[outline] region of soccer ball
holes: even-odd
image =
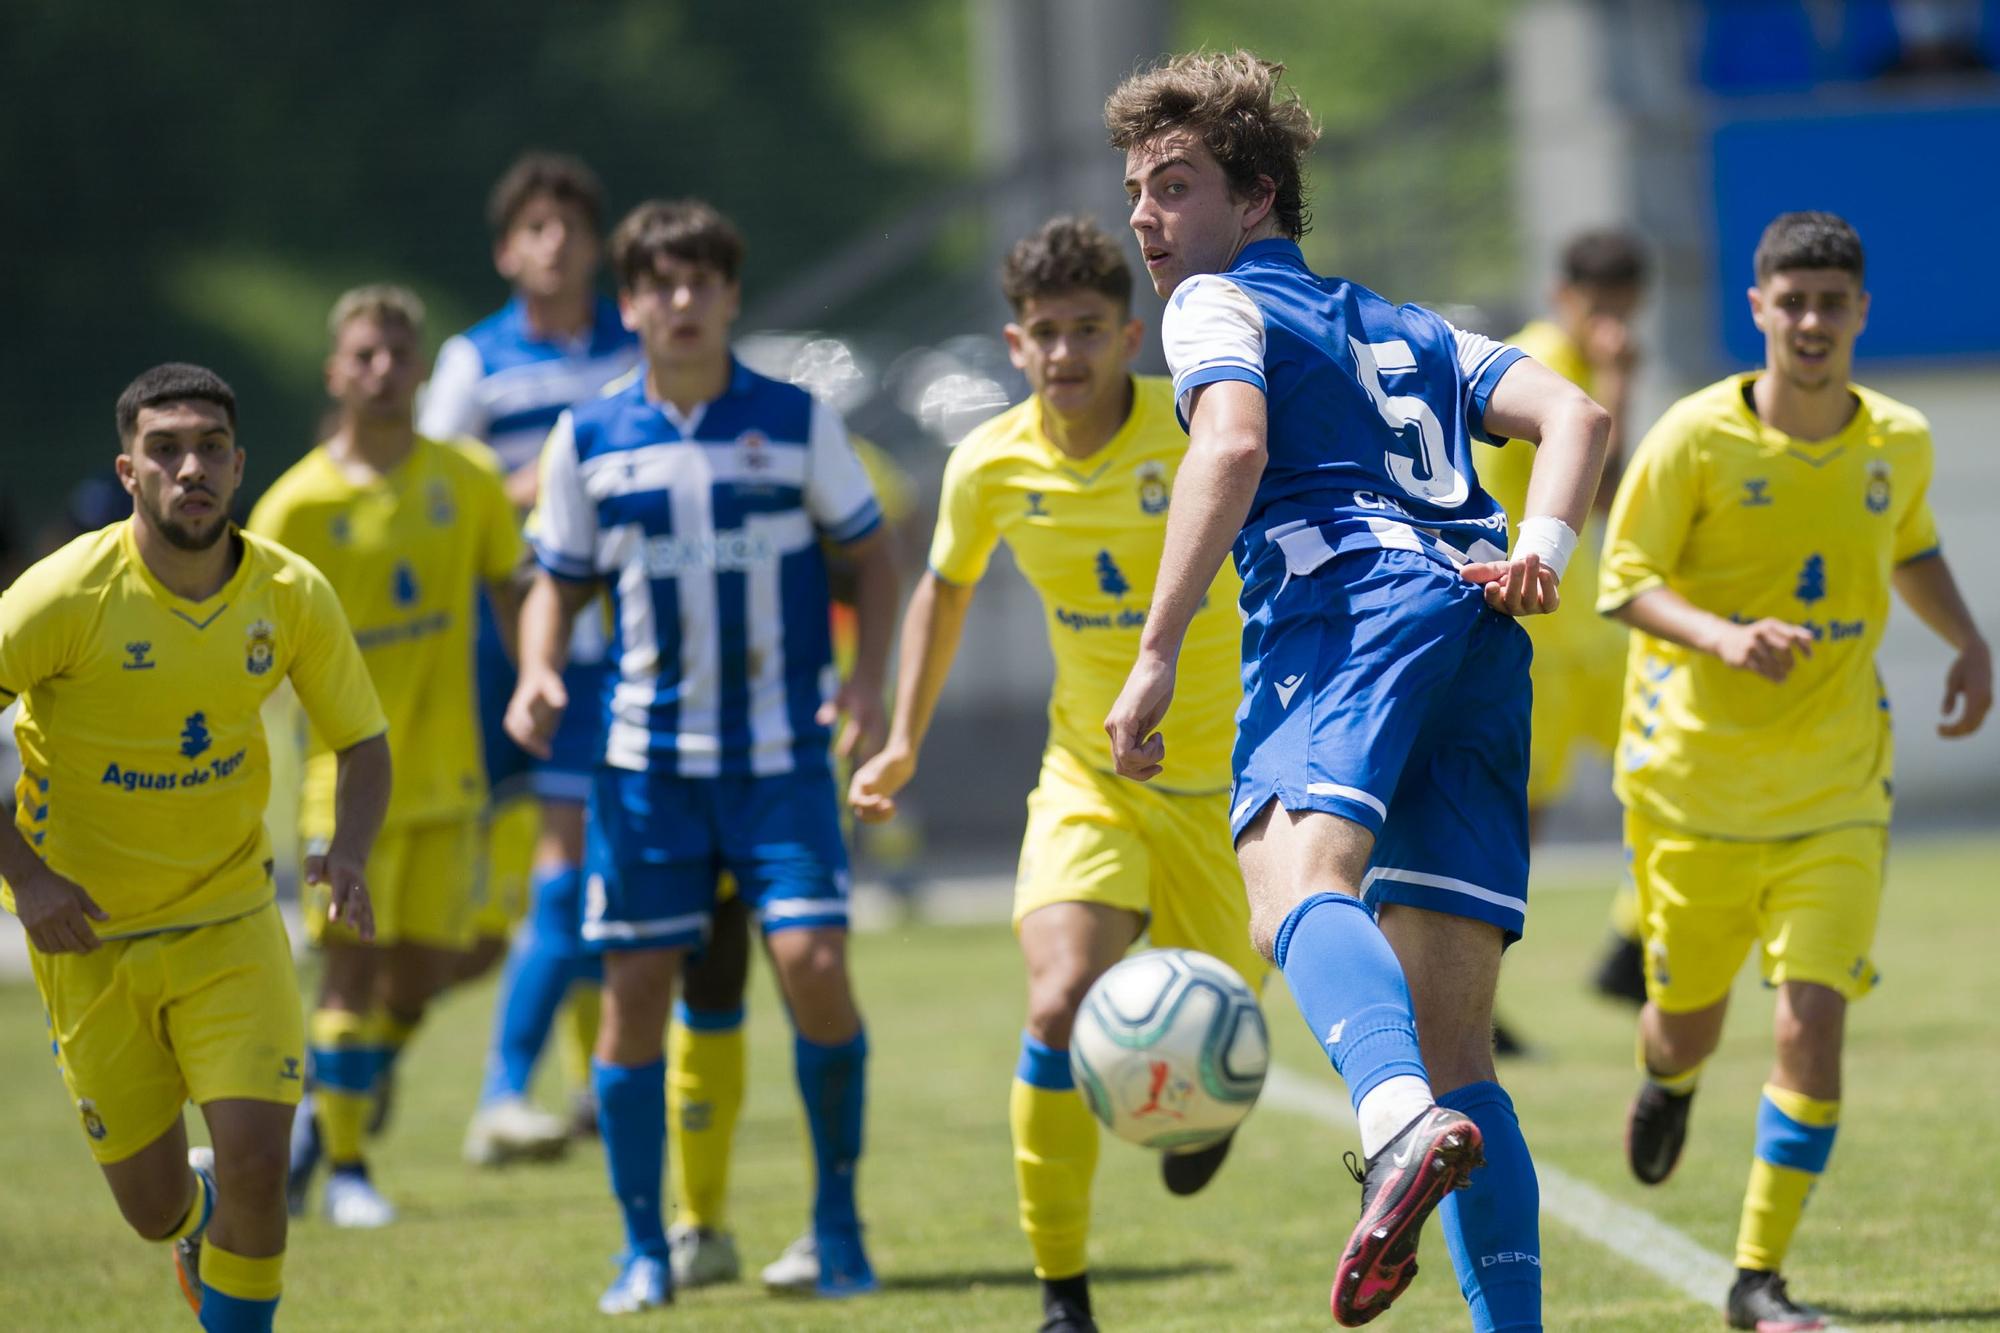
[[[1116,1135],[1149,1149],[1192,1152],[1223,1139],[1247,1116],[1260,1091],[1269,1062],[1267,1031],[1255,995],[1231,967],[1210,955],[1186,949],[1160,949],[1129,956],[1102,975],[1087,992],[1079,1008],[1070,1043],[1071,1073],[1092,1114]]]

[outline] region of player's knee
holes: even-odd
[[[124,1220],[139,1237],[148,1240],[161,1240],[171,1235],[189,1207],[188,1197],[177,1186],[155,1190],[127,1191],[117,1195],[117,1202]]]
[[[1785,986],[1774,1018],[1774,1039],[1781,1065],[1801,1073],[1839,1067],[1846,1001],[1837,991],[1817,984],[1790,983]]]
[[[1249,933],[1251,944],[1265,960],[1277,964],[1275,951],[1277,936],[1290,909],[1288,905],[1281,910],[1276,904],[1264,901],[1253,900],[1250,905]]]
[[[1058,1049],[1067,1048],[1078,1007],[1098,974],[1086,967],[1039,974],[1031,978],[1026,1026],[1030,1035],[1043,1044]]]
[[[217,1153],[215,1167],[218,1189],[232,1199],[250,1204],[282,1200],[285,1191],[289,1162],[288,1142],[281,1137],[261,1137],[251,1141],[232,1144]]]

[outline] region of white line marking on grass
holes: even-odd
[[[1735,1275],[1733,1262],[1702,1247],[1689,1236],[1646,1212],[1619,1202],[1545,1160],[1536,1160],[1543,1212],[1574,1232],[1605,1247],[1703,1305],[1719,1309]],[[1321,1083],[1275,1066],[1268,1071],[1260,1100],[1277,1108],[1314,1119],[1335,1127],[1351,1128],[1354,1122],[1350,1107],[1331,1083]],[[1827,1323],[1828,1333],[1843,1333],[1838,1325]]]

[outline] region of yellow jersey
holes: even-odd
[[[1564,602],[1554,614],[1523,617],[1519,623],[1530,633],[1539,663],[1552,666],[1558,657],[1564,669],[1589,669],[1594,662],[1613,672],[1624,648],[1622,630],[1590,613],[1599,578],[1599,553],[1603,539],[1603,523],[1593,515],[1587,522],[1564,574]],[[1538,447],[1529,441],[1511,440],[1496,446],[1474,438],[1473,459],[1481,485],[1506,512],[1515,530],[1525,515],[1527,492]],[[1578,345],[1558,326],[1548,321],[1533,321],[1507,341],[1589,394],[1594,392],[1594,376]]]
[[[481,582],[508,579],[524,554],[516,514],[504,491],[497,459],[486,447],[470,440],[439,442],[419,437],[411,453],[386,476],[358,482],[342,471],[322,444],[274,482],[251,513],[250,527],[298,551],[323,571],[339,595],[387,715],[395,777],[386,828],[467,817],[481,809],[486,799],[482,743],[476,713],[473,649],[474,615]],[[300,820],[305,837],[324,838],[331,830],[335,768],[327,740],[315,731],[309,743]]]
[[[231,530],[241,549],[237,570],[214,596],[196,603],[173,594],[146,568],[127,520],[76,539],[26,572],[0,598],[0,708],[20,696],[15,732],[23,765],[17,788],[16,826],[50,868],[84,887],[110,918],[94,928],[102,938],[119,938],[214,923],[256,910],[273,900],[272,853],[262,819],[270,783],[261,704],[288,678],[314,725],[339,749],[381,734],[388,725],[338,599],[326,580],[305,560],[276,544]]]
[[[1622,481],[1610,516],[1597,609],[1609,614],[1655,586],[1670,587],[1704,610],[1745,623],[1768,617],[1804,625],[1817,641],[1782,685],[1726,665],[1716,657],[1632,631],[1614,786],[1622,802],[1649,817],[1686,831],[1724,838],[1779,840],[1846,824],[1886,824],[1890,811],[1891,744],[1888,705],[1875,670],[1874,653],[1884,631],[1894,567],[1936,553],[1939,535],[1926,496],[1933,465],[1929,424],[1915,409],[1855,385],[1855,416],[1837,435],[1819,442],[1794,439],[1761,422],[1748,400],[1756,372],[1729,378],[1676,403],[1642,441]]]
[[[1115,437],[1087,459],[1071,459],[1044,432],[1039,398],[1032,398],[979,426],[956,447],[947,464],[929,564],[940,578],[967,587],[983,576],[997,542],[1006,539],[1022,572],[1042,601],[1057,674],[1049,706],[1050,741],[1096,769],[1111,771],[1110,748],[1102,726],[1135,660],[1161,557],[1171,486],[1188,444],[1175,416],[1171,382],[1163,378],[1135,377],[1132,411]],[[1213,792],[1230,787],[1235,711],[1241,695],[1239,579],[1226,562],[1189,627],[1180,661],[1177,692],[1161,731],[1168,743],[1163,772],[1153,785],[1166,791]]]

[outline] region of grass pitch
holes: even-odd
[[[1852,1014],[1842,1138],[1787,1266],[1796,1293],[1850,1327],[2000,1328],[2000,1173],[1986,1114],[2000,1099],[2000,972],[1992,964],[1999,839],[1899,843],[1877,951],[1885,985]],[[863,1201],[883,1293],[835,1307],[768,1299],[753,1284],[693,1292],[649,1322],[684,1330],[1028,1330],[1039,1322],[1035,1289],[1015,1220],[1005,1108],[1022,1009],[1022,971],[1007,927],[914,927],[858,937],[853,952],[875,1053]],[[488,1030],[492,988],[451,996],[409,1053],[395,1125],[376,1148],[375,1177],[404,1213],[392,1231],[342,1234],[313,1219],[294,1226],[281,1323],[291,1329],[561,1329],[601,1327],[593,1307],[621,1238],[594,1144],[556,1165],[477,1173],[457,1158]],[[1106,1329],[1273,1330],[1329,1327],[1325,1288],[1358,1198],[1339,1161],[1351,1137],[1274,1105],[1250,1119],[1223,1174],[1193,1201],[1169,1198],[1148,1155],[1107,1137],[1102,1150],[1093,1238],[1095,1302]],[[1502,1010],[1538,1051],[1503,1070],[1538,1157],[1728,1257],[1751,1148],[1756,1095],[1768,1065],[1769,998],[1746,975],[1730,1031],[1705,1080],[1684,1165],[1668,1185],[1648,1191],[1627,1179],[1621,1158],[1622,1116],[1633,1087],[1630,1014],[1586,995],[1580,981],[1601,939],[1607,893],[1585,882],[1538,880],[1528,938],[1509,956]],[[39,1003],[25,981],[0,986],[0,1324],[11,1331],[192,1329],[164,1252],[127,1233],[95,1169],[48,1057]],[[805,1161],[785,1029],[764,968],[753,996],[751,1089],[737,1140],[732,1219],[750,1274],[798,1233],[805,1219]],[[1543,1217],[1548,1328],[1658,1331],[1722,1328],[1721,1317],[1555,1216]],[[1376,1328],[1432,1331],[1466,1326],[1449,1262],[1433,1225],[1417,1284]],[[1281,990],[1270,999],[1276,1060],[1344,1099]]]

